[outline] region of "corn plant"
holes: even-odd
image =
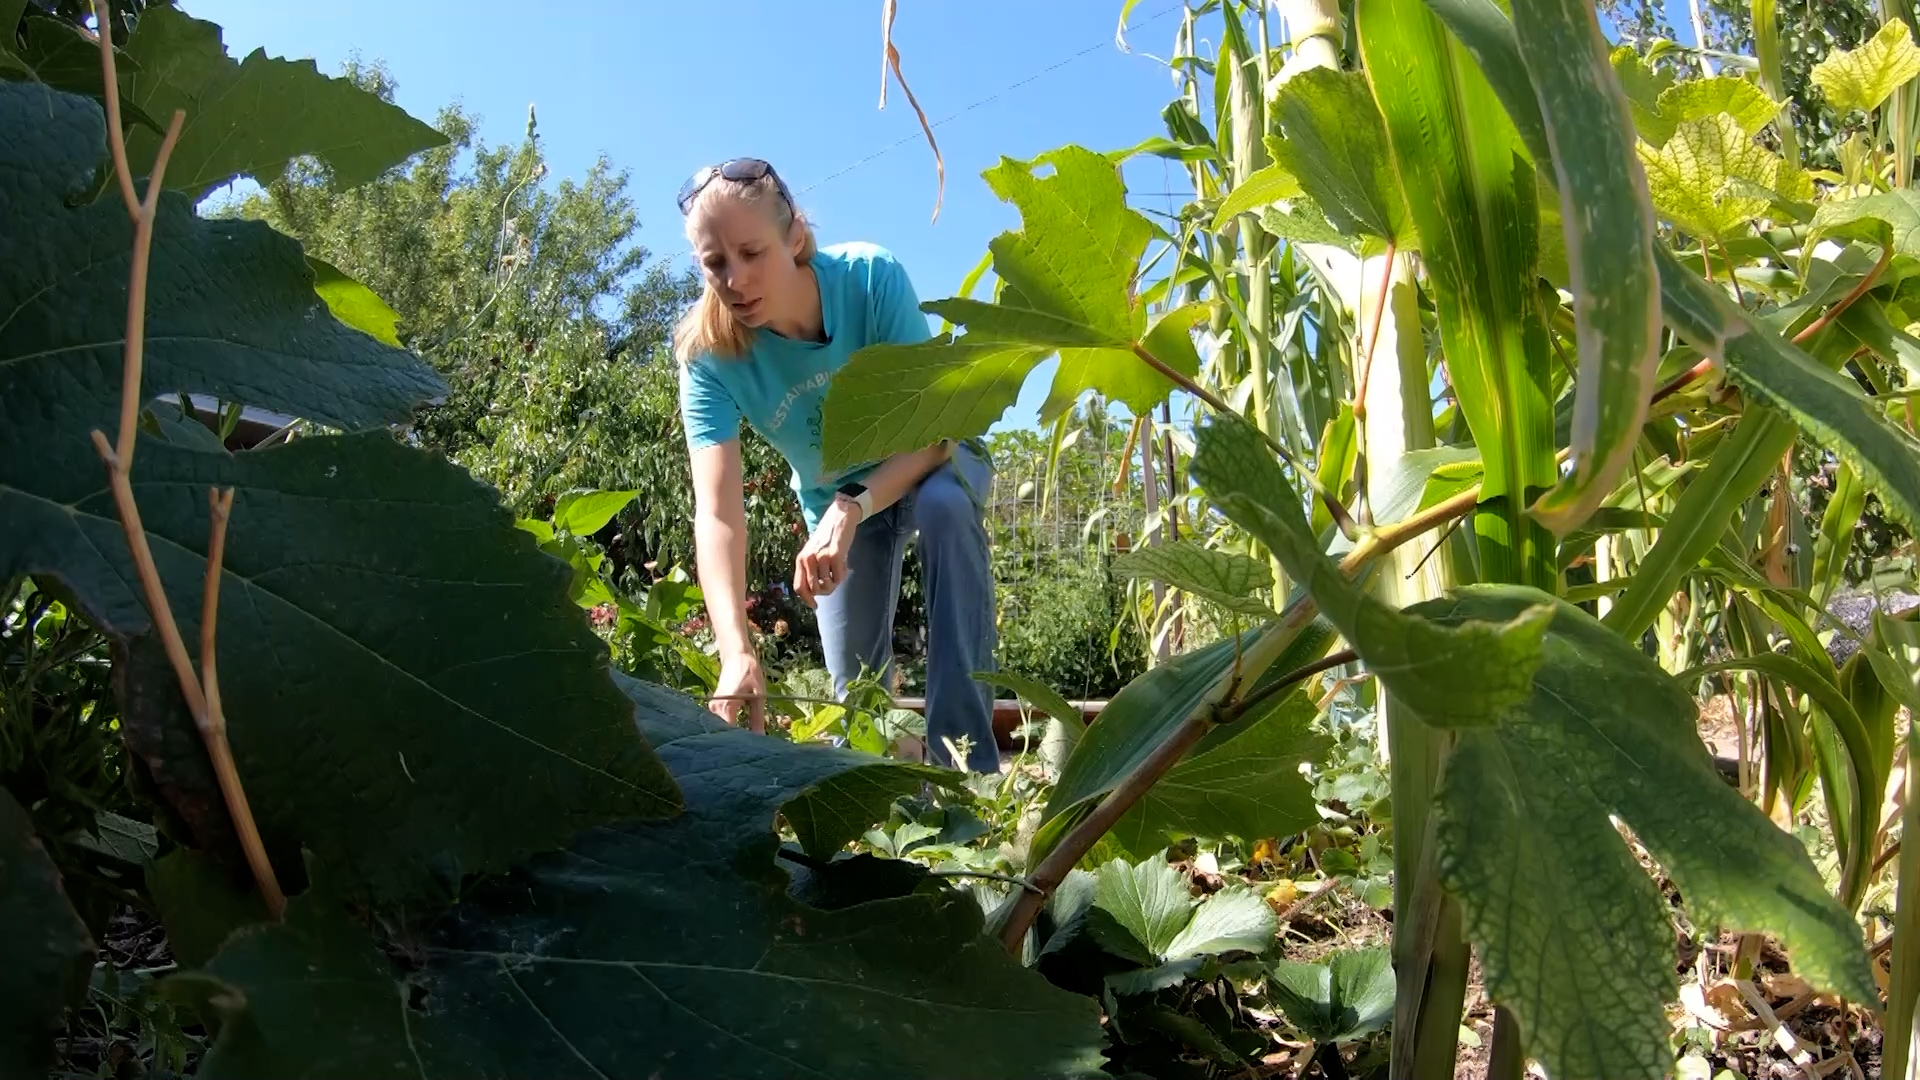
[[[1282,829],[1291,796],[1284,767],[1257,779],[1252,761],[1278,761],[1278,725],[1304,726],[1298,683],[1339,638],[1373,671],[1386,701],[1394,771],[1396,1075],[1451,1076],[1470,946],[1496,1003],[1495,1070],[1510,1076],[1530,1057],[1554,1076],[1664,1075],[1672,1065],[1662,1005],[1677,992],[1666,908],[1612,822],[1621,821],[1675,884],[1695,923],[1776,935],[1813,985],[1876,1007],[1856,911],[1883,849],[1880,809],[1893,762],[1893,706],[1913,694],[1905,623],[1882,614],[1868,633],[1836,626],[1825,611],[1868,494],[1901,527],[1920,509],[1920,455],[1901,388],[1912,360],[1899,286],[1908,265],[1910,126],[1891,114],[1920,70],[1906,24],[1894,18],[1860,51],[1835,51],[1812,74],[1833,107],[1868,121],[1831,170],[1780,154],[1760,136],[1783,130],[1775,54],[1760,57],[1765,84],[1728,74],[1680,81],[1604,40],[1590,5],[1564,0],[1358,0],[1344,25],[1322,4],[1292,4],[1293,50],[1267,50],[1266,8],[1228,5],[1211,76],[1216,134],[1203,125],[1198,78],[1168,110],[1169,138],[1148,148],[1189,162],[1197,196],[1174,233],[1129,209],[1111,160],[1074,147],[998,168],[989,181],[1022,211],[1023,228],[993,242],[994,300],[929,303],[963,334],[862,354],[833,387],[829,424],[864,437],[828,450],[849,461],[973,432],[1010,402],[1026,372],[1055,350],[1064,358],[1050,401],[1097,389],[1139,413],[1179,386],[1208,411],[1190,466],[1196,502],[1255,540],[1276,570],[1191,544],[1154,555],[1153,574],[1222,605],[1258,599],[1270,581],[1280,609],[1263,627],[1171,661],[1127,688],[1067,761],[1035,843],[1031,884],[1047,892],[1103,837],[1134,853],[1184,834],[1218,835],[1254,825],[1159,797],[1160,783],[1227,802],[1263,790],[1261,828]],[[1757,795],[1774,814],[1797,814],[1818,780],[1842,868],[1830,892],[1800,844],[1720,778],[1695,732],[1694,686],[1731,677],[1756,709]],[[1447,594],[1405,607],[1396,582],[1371,592],[1358,579],[1412,538],[1457,549]],[[1791,497],[1793,446],[1835,459],[1834,495],[1812,537]],[[1324,312],[1312,351],[1265,315],[1290,288]],[[1377,301],[1335,283],[1327,248],[1377,260]],[[1230,339],[1207,371],[1167,329],[1174,318]],[[1895,941],[1894,1023],[1912,1015],[1914,963]],[[1398,401],[1365,391],[1391,337]],[[1341,410],[1291,412],[1310,385],[1339,388]],[[1015,900],[1002,939],[1017,949],[1040,900]],[[1399,423],[1398,446],[1350,430],[1385,413]],[[1179,256],[1174,271],[1151,277],[1147,249],[1156,237]],[[1858,658],[1836,666],[1820,634],[1857,638]],[[1257,104],[1238,95],[1256,72],[1269,88]],[[1248,124],[1260,125],[1266,155],[1246,154]],[[1405,475],[1398,505],[1373,478]],[[1098,253],[1099,273],[1075,271],[1074,253]],[[1430,533],[1468,517],[1452,545]],[[1435,321],[1423,341],[1415,289]],[[1336,42],[1351,68],[1326,62]]]

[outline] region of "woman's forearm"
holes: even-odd
[[[702,592],[721,655],[749,655],[755,652],[746,614],[746,555],[747,539],[743,507],[734,514],[702,512],[697,516],[695,526],[696,563]]]
[[[938,443],[921,450],[898,454],[884,461],[862,481],[870,495],[874,514],[890,506],[946,461],[951,457],[951,443]]]

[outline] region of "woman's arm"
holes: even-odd
[[[828,507],[796,561],[794,587],[797,594],[812,607],[817,597],[831,594],[847,576],[849,551],[862,514],[857,504],[842,495]],[[893,504],[951,457],[951,443],[941,442],[918,451],[899,453],[886,460],[863,479],[875,514]]]
[[[696,506],[694,529],[698,578],[720,652],[722,670],[712,710],[730,723],[737,722],[742,701],[748,703],[750,727],[757,732],[764,730],[764,682],[746,616],[746,560],[747,538],[740,443],[735,439],[693,450],[690,459]]]

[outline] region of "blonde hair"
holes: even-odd
[[[752,346],[753,328],[737,320],[725,300],[707,283],[693,307],[677,322],[673,334],[673,353],[683,365],[703,354],[732,359],[744,356]],[[785,243],[796,226],[801,232],[801,247],[795,263],[809,262],[817,252],[816,240],[806,217],[782,195],[778,181],[771,174],[754,181],[731,181],[716,176],[697,196],[686,214],[688,239],[694,240],[701,220],[718,200],[730,199],[749,204],[765,204]]]

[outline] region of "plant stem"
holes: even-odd
[[[118,444],[110,445],[103,431],[90,434],[97,452],[108,468],[110,488],[147,606],[186,703],[206,746],[240,844],[271,916],[278,920],[286,903],[264,849],[232,756],[218,690],[214,661],[218,592],[232,492],[210,491],[211,525],[200,640],[202,673],[197,677],[153,558],[130,480],[141,402],[147,282],[153,231],[165,168],[185,122],[184,110],[175,110],[155,159],[144,198],[137,202],[118,117],[117,88],[108,8],[104,0],[95,2],[109,119],[109,139],[115,170],[134,223]]]
[[[1522,1046],[1520,1026],[1510,1010],[1499,1005],[1496,1009],[1491,1044],[1487,1080],[1524,1080],[1526,1073],[1526,1061]]]
[[[1270,448],[1312,486],[1344,536],[1352,539],[1359,533],[1351,515],[1337,497],[1320,484],[1315,473],[1300,462],[1267,431],[1255,426]],[[1131,348],[1135,355],[1159,373],[1221,414],[1237,416],[1237,412],[1217,395],[1163,362],[1137,341]]]
[[[1279,693],[1289,689],[1298,682],[1327,670],[1357,661],[1358,655],[1353,650],[1347,649],[1330,655],[1305,666],[1265,686],[1219,710],[1216,723],[1223,724],[1237,721],[1259,704]]]
[[[1851,291],[1813,322],[1794,335],[1792,342],[1797,345],[1804,343],[1835,320],[1871,289],[1889,264],[1893,254],[1893,248],[1890,243],[1885,246],[1879,260],[1867,272]]]

